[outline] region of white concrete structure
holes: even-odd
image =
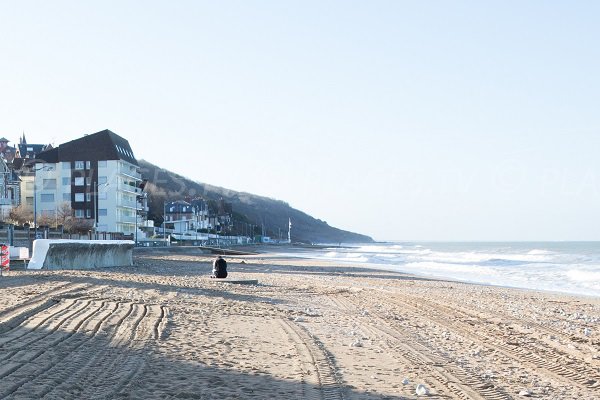
[[[55,240],[41,239],[34,241],[32,258],[28,264],[28,269],[88,269],[102,267],[129,266],[133,265],[133,258],[132,254],[133,250],[134,242],[125,240],[98,240],[94,241],[84,240]]]

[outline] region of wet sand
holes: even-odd
[[[180,254],[160,255],[147,254],[136,257],[136,267],[88,271],[14,271],[0,279],[0,399],[180,399],[424,399],[600,399],[600,299],[432,280],[353,266],[270,255],[228,256],[230,278],[259,280],[259,285],[240,285],[209,279],[212,257]],[[416,387],[422,383],[429,394],[417,396]]]

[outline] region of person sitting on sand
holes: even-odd
[[[227,264],[225,260],[220,256],[219,256],[214,260],[213,265],[213,273],[212,277],[215,278],[226,278],[227,276]]]

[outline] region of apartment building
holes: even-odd
[[[114,232],[134,235],[137,226],[143,225],[138,214],[142,207],[139,202],[141,193],[140,184],[142,180],[138,163],[127,140],[109,130],[104,130],[60,145],[37,155],[34,168],[34,190],[35,204],[38,215],[56,215],[63,202],[70,204],[75,217],[89,219],[94,223],[97,232]]]

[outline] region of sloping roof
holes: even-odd
[[[55,163],[59,162],[59,157],[58,148],[55,148],[50,150],[41,152],[37,155],[36,159],[42,160],[49,163]]]
[[[64,143],[53,149],[38,154],[37,158],[48,162],[93,160],[123,160],[138,166],[137,161],[127,140],[109,130],[104,130],[99,132],[82,137],[69,142]]]
[[[47,149],[48,145],[40,144],[18,144],[18,150],[21,158],[35,158],[38,154]]]
[[[188,202],[181,200],[169,202],[165,205],[167,215],[168,214],[177,213],[191,213],[192,211],[192,206]],[[173,211],[170,210],[173,209]]]

